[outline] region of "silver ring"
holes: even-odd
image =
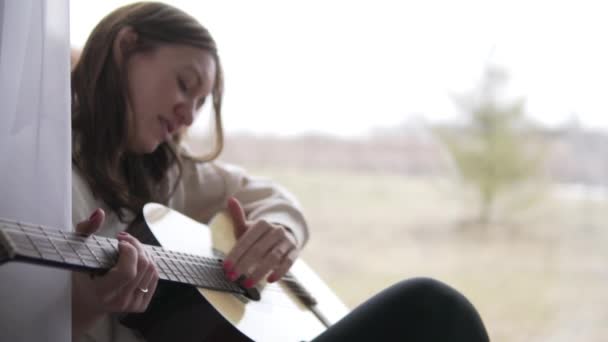
[[[141,293],[145,293],[144,294],[149,292],[149,289],[147,288],[137,288],[137,291],[138,289]]]

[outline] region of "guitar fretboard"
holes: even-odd
[[[79,233],[53,229],[46,227],[0,219],[0,244],[5,248],[0,248],[0,257],[3,253],[10,259],[20,260],[83,271],[102,272],[108,270],[116,264],[118,257],[118,240],[94,235],[88,236]],[[146,251],[156,264],[160,279],[211,289],[242,294],[246,292],[242,288],[225,278],[221,259],[166,250],[160,247],[148,245],[143,245]]]
[[[6,260],[17,260],[75,270],[93,272],[105,272],[115,265],[118,259],[118,240],[94,235],[87,236],[81,233],[65,231],[37,225],[7,220],[0,218],[0,263]],[[149,245],[144,245],[146,252],[155,262],[160,279],[215,290],[245,295],[246,291],[226,278],[223,270],[222,259],[211,257],[166,250],[161,247]],[[317,303],[314,297],[289,273],[280,280],[307,306],[313,306]]]

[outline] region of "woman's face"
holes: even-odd
[[[128,59],[127,64],[129,98],[127,112],[131,119],[129,125],[128,148],[130,152],[141,154],[151,153],[163,142],[171,139],[174,134],[184,127],[191,125],[196,114],[202,106],[211,92],[216,74],[216,64],[211,54],[205,50],[185,45],[162,45],[151,52],[136,53]]]

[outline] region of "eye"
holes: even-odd
[[[205,103],[206,99],[206,97],[203,97],[198,101],[197,106],[196,108],[198,109],[202,108]]]
[[[186,93],[188,89],[187,88],[186,84],[181,78],[177,78],[178,87],[179,87],[182,92]]]

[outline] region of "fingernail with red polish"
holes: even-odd
[[[244,287],[246,288],[250,288],[253,287],[254,283],[252,279],[247,279],[244,283]]]
[[[230,281],[235,281],[238,277],[238,275],[234,272],[230,271],[232,272],[228,272],[227,276]]]
[[[233,266],[232,262],[231,262],[227,260],[225,260],[223,264],[223,266],[224,270],[229,272],[230,271],[232,270]]]
[[[99,211],[97,210],[95,210],[89,218],[88,220],[91,221],[93,221],[97,219],[99,215]]]
[[[268,277],[267,280],[268,282],[272,283],[276,281],[277,280],[275,276],[273,275],[272,275]]]

